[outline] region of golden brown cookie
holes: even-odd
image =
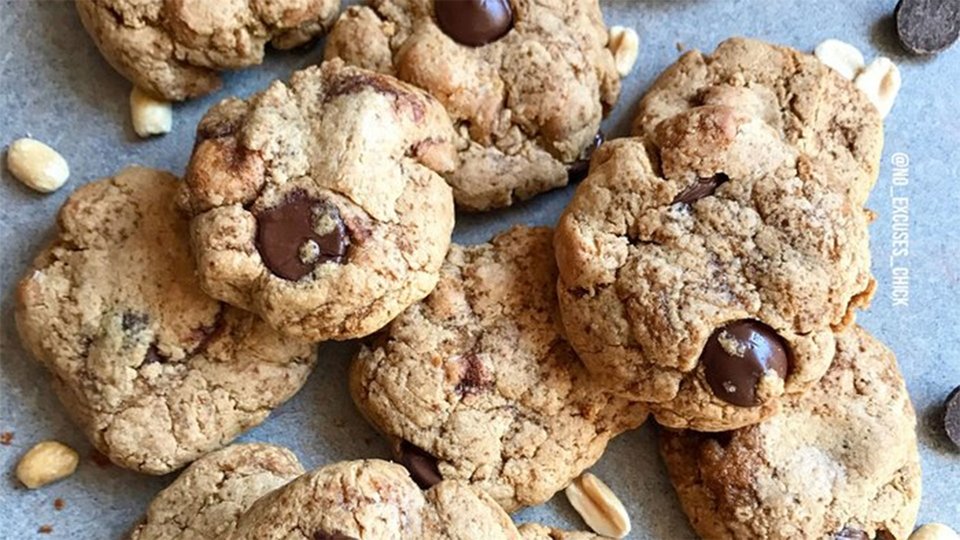
[[[453,133],[443,108],[423,91],[391,78],[334,61],[294,73],[289,83],[275,82],[266,90],[246,100],[228,99],[211,109],[198,126],[196,146],[187,171],[181,204],[192,216],[191,233],[201,285],[210,295],[258,314],[279,331],[314,341],[362,337],[378,330],[409,305],[432,291],[453,230],[454,212],[451,191],[437,171],[449,170],[454,162]]]
[[[175,197],[179,182],[170,173],[134,167],[108,178],[80,187],[67,201],[59,213],[59,237],[37,259],[18,287],[16,320],[24,344],[53,375],[54,388],[69,413],[98,450],[119,466],[153,474],[168,473],[223,445],[265,419],[271,411],[296,393],[305,381],[315,361],[314,347],[275,332],[256,316],[214,300],[200,291],[188,243],[188,221],[177,211]]]
[[[803,395],[787,398],[780,414],[763,423],[725,433],[661,432],[661,451],[670,476],[693,527],[705,540],[765,538],[769,539],[882,540],[907,538],[915,525],[921,494],[921,478],[916,433],[916,418],[894,355],[881,343],[857,326],[837,336],[837,354],[833,365],[817,386]]]
[[[365,7],[350,7],[340,18],[329,36],[325,56],[393,75],[427,90],[445,105],[456,129],[459,166],[445,175],[453,190],[458,206],[476,211],[506,206],[548,190],[567,185],[570,169],[579,170],[597,143],[601,119],[616,103],[621,83],[608,42],[608,34],[597,0],[561,0],[546,2],[527,0],[370,0]]]

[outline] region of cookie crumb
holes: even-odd
[[[41,525],[38,529],[38,533],[43,534],[49,534],[53,532],[53,528],[51,525],[45,524],[46,525]]]
[[[62,510],[65,506],[65,501],[61,498],[56,498],[53,503],[54,509],[58,511]]]
[[[686,45],[682,42],[678,41],[675,44],[675,45],[677,52],[682,53],[687,49]]]
[[[7,446],[11,445],[14,438],[14,433],[8,431],[6,432],[0,433],[0,445]]]

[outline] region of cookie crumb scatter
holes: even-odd
[[[142,138],[169,133],[172,128],[172,108],[171,103],[157,99],[136,87],[134,87],[130,95],[131,118],[134,130],[138,136]]]
[[[53,527],[50,525],[41,525],[38,529],[38,533],[41,534],[49,534],[53,532]]]
[[[631,527],[629,516],[624,506],[609,487],[593,474],[589,473],[584,473],[568,486],[566,490],[567,497],[571,504],[590,528],[599,534],[614,538],[624,538],[629,534]]]
[[[28,137],[19,139],[10,144],[7,150],[7,167],[14,177],[33,190],[43,193],[50,193],[62,187],[69,177],[70,172],[68,164],[61,154],[46,144]]]
[[[58,511],[62,510],[65,506],[65,501],[61,498],[56,498],[53,503],[54,509]]]
[[[7,446],[11,445],[14,438],[14,432],[6,432],[0,433],[0,445]]]

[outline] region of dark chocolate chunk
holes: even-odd
[[[835,540],[870,540],[868,535],[863,530],[853,527],[847,526],[835,535]]]
[[[583,180],[588,175],[590,163],[592,156],[595,152],[605,141],[605,135],[602,131],[598,131],[594,138],[594,142],[583,151],[577,161],[570,165],[568,169],[568,178],[570,182],[578,182]]]
[[[423,489],[428,489],[443,480],[439,470],[436,458],[422,449],[406,441],[402,441],[399,450],[399,461],[409,472],[414,481]]]
[[[139,333],[145,330],[149,319],[148,315],[144,313],[124,312],[121,318],[121,326],[124,331],[131,334]]]
[[[460,364],[460,377],[456,385],[455,390],[461,396],[477,394],[489,387],[492,382],[489,374],[481,359],[475,353],[469,353],[455,360]]]
[[[354,537],[342,534],[337,532],[331,533],[324,531],[315,531],[313,535],[313,540],[359,540]]]
[[[699,360],[704,365],[706,380],[715,395],[726,402],[743,407],[753,407],[762,404],[756,390],[766,373],[772,370],[783,380],[787,377],[790,366],[790,353],[784,340],[770,327],[758,321],[752,320],[739,320],[727,324],[714,332],[708,340]]]
[[[346,255],[350,240],[338,208],[329,201],[310,197],[303,191],[292,192],[281,204],[257,213],[258,227],[256,245],[265,265],[276,275],[287,280],[296,281],[309,274],[318,265],[329,262],[342,263]]]
[[[688,187],[675,197],[673,203],[690,204],[698,200],[713,194],[717,187],[726,182],[729,181],[729,177],[723,173],[716,173],[713,177],[707,178],[702,178],[692,185]]]
[[[464,45],[476,47],[488,44],[499,39],[508,33],[513,25],[513,12],[508,0],[435,0],[434,9],[437,22],[441,30],[454,40]]]
[[[945,403],[944,412],[944,425],[946,433],[949,439],[960,449],[960,387],[957,387],[948,397]]]
[[[902,45],[912,53],[922,55],[934,54],[950,47],[960,36],[960,0],[900,0],[896,8],[895,15],[897,32]]]

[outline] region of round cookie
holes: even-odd
[[[590,377],[562,335],[555,292],[556,270],[549,229],[517,227],[494,238],[490,243],[470,247],[452,246],[436,289],[425,300],[408,308],[371,344],[361,349],[352,367],[350,381],[352,396],[363,414],[394,443],[398,460],[409,467],[419,484],[427,487],[443,479],[468,481],[484,490],[509,511],[546,501],[599,459],[611,437],[640,425],[646,417],[646,408],[615,397]]]
[[[722,105],[732,107],[761,119],[800,153],[834,173],[838,184],[849,191],[855,203],[863,205],[877,178],[884,136],[882,117],[865,94],[849,81],[811,55],[789,48],[751,39],[734,38],[721,43],[711,56],[693,50],[685,54],[659,77],[641,100],[633,130],[639,136],[652,136],[662,122],[682,112],[704,105]]]
[[[37,258],[30,273],[21,281],[17,293],[16,323],[25,346],[53,375],[53,385],[65,408],[99,451],[118,465],[154,475],[170,472],[221,446],[264,419],[303,385],[316,359],[313,346],[279,335],[255,316],[206,297],[195,281],[195,269],[188,247],[188,222],[176,210],[177,179],[168,173],[144,168],[128,168],[115,176],[80,187],[59,211],[59,238]]]
[[[151,503],[144,518],[131,534],[130,540],[213,540],[228,537],[232,532],[240,515],[262,496],[290,482],[305,472],[299,461],[288,449],[266,444],[251,443],[233,445],[206,455],[192,464],[169,486],[158,494]]]
[[[657,421],[670,427],[720,431],[748,425],[775,414],[782,395],[803,392],[822,376],[834,355],[833,331],[851,324],[855,308],[867,302],[873,291],[867,233],[868,212],[843,189],[834,169],[820,167],[788,144],[764,120],[729,107],[714,105],[691,109],[662,122],[648,139],[621,139],[603,145],[593,159],[591,173],[560,218],[556,234],[560,306],[568,338],[592,373],[608,378],[624,396],[650,403]]]
[[[426,89],[444,104],[458,132],[459,168],[446,175],[459,207],[471,210],[485,210],[506,206],[568,183],[568,173],[583,174],[584,162],[597,144],[601,119],[614,106],[620,91],[620,80],[608,42],[608,34],[597,0],[559,0],[545,3],[532,0],[370,0],[367,7],[349,7],[340,17],[329,35],[324,56],[390,74]]]
[[[683,507],[694,528],[703,539],[802,538],[885,540],[908,537],[916,520],[921,494],[921,475],[915,430],[916,418],[892,352],[862,329],[857,326],[837,336],[837,358],[819,384],[805,394],[787,399],[780,414],[763,423],[726,433],[713,434],[661,432],[661,452]]]
[[[379,329],[409,305],[423,298],[435,286],[439,268],[449,245],[454,219],[452,193],[437,171],[449,170],[454,162],[453,133],[442,107],[422,91],[389,77],[333,61],[295,73],[288,84],[278,82],[247,100],[227,99],[209,111],[198,126],[197,141],[181,194],[181,206],[193,216],[191,231],[200,281],[207,294],[259,314],[278,331],[316,341],[362,337]]]
[[[491,499],[482,492],[460,482],[443,482],[423,493],[403,467],[397,464],[378,460],[342,462],[324,467],[303,476],[257,501],[240,519],[231,540],[255,539],[264,540],[287,538],[352,540],[397,540],[411,538],[426,540],[480,540],[519,539],[519,533],[508,515]]]
[[[280,0],[268,2],[249,0],[75,0],[81,21],[105,58],[116,70],[138,87],[168,100],[184,100],[212,92],[220,87],[219,71],[261,64],[267,44],[280,49],[293,48],[313,40],[328,28],[339,10],[339,0]]]

